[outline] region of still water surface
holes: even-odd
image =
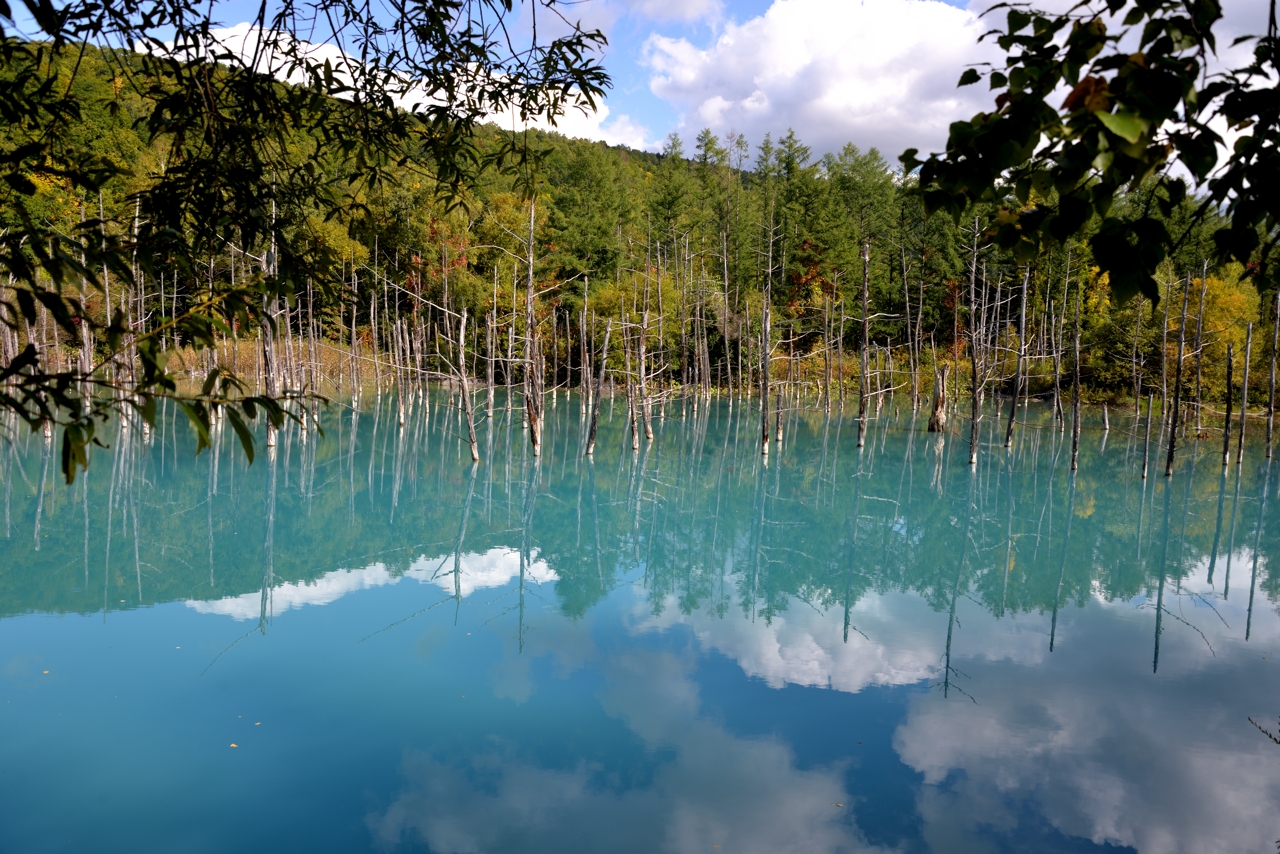
[[[1224,470],[1219,437],[1187,444],[1172,477],[1141,476],[1143,426],[1113,414],[1111,430],[1085,429],[1077,474],[1070,474],[1070,438],[1033,405],[1009,453],[993,417],[977,469],[967,466],[967,436],[935,437],[889,403],[858,451],[853,417],[793,411],[766,465],[758,454],[756,409],[719,401],[694,413],[669,403],[653,444],[632,453],[622,400],[605,404],[595,462],[584,462],[578,398],[550,405],[544,457],[532,459],[516,413],[501,408],[479,430],[485,463],[471,467],[457,413],[441,397],[399,423],[394,402],[322,413],[324,437],[288,431],[248,468],[229,431],[197,458],[189,428],[168,418],[150,437],[118,427],[75,487],[58,483],[56,451],[25,435],[4,455],[5,539],[0,541],[0,851],[203,852],[970,852],[1272,852],[1280,835],[1280,750],[1249,719],[1275,733],[1280,712],[1278,578],[1268,569],[1280,546],[1276,476],[1257,444]]]

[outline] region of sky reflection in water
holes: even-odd
[[[443,397],[398,425],[390,400],[357,415],[333,407],[323,415],[325,438],[290,434],[248,469],[227,436],[196,460],[186,427],[167,420],[148,440],[126,430],[97,452],[87,481],[63,487],[37,437],[22,437],[6,459],[6,539],[0,551],[0,851],[724,851],[1087,851],[1115,845],[1143,852],[1273,851],[1280,832],[1280,751],[1248,719],[1275,732],[1280,700],[1273,659],[1280,631],[1269,557],[1280,549],[1274,478],[1258,444],[1224,471],[1219,437],[1187,443],[1175,477],[1140,479],[1142,429],[1116,415],[1109,433],[1087,428],[1074,483],[1069,470],[1069,435],[1052,428],[1047,408],[1030,407],[1012,453],[986,446],[974,471],[960,436],[941,440],[888,403],[859,454],[853,418],[794,411],[766,466],[757,454],[758,412],[750,405],[668,406],[654,445],[631,453],[621,399],[605,406],[595,463],[582,462],[579,400],[561,398],[550,414],[545,457],[531,460],[516,413],[500,408],[480,431],[485,464],[470,468],[456,415]]]

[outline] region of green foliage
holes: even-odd
[[[1220,235],[1237,227],[1230,204],[1182,190],[1166,171],[1142,171],[1127,110],[1152,109],[1134,81],[1088,84],[1066,117],[1044,105],[1054,82],[1098,78],[1117,36],[1080,34],[1066,45],[1052,39],[1052,17],[1014,10],[1010,66],[985,75],[1003,99],[995,113],[953,127],[951,149],[913,173],[893,170],[880,153],[853,145],[818,156],[792,131],[758,141],[701,130],[690,147],[674,134],[657,155],[531,130],[513,134],[479,121],[501,105],[531,115],[589,105],[606,81],[589,51],[599,35],[574,29],[537,64],[494,43],[472,82],[454,61],[475,54],[480,31],[427,29],[410,56],[371,54],[385,76],[352,81],[272,35],[265,48],[300,64],[287,85],[226,51],[194,52],[204,35],[139,54],[86,40],[6,41],[9,61],[0,72],[0,108],[15,119],[0,129],[0,165],[15,176],[0,186],[0,260],[14,278],[0,289],[4,326],[0,406],[19,412],[34,428],[50,421],[66,428],[64,463],[73,474],[110,411],[132,406],[148,417],[158,398],[179,397],[206,433],[214,410],[234,408],[246,424],[273,399],[283,419],[299,411],[290,398],[319,388],[251,395],[233,367],[211,358],[184,376],[180,361],[235,336],[275,336],[280,322],[300,325],[303,305],[327,341],[390,350],[394,323],[404,317],[425,337],[412,345],[428,372],[454,374],[440,338],[465,308],[473,320],[469,356],[494,358],[501,383],[520,373],[525,336],[536,336],[559,385],[582,380],[582,339],[597,347],[607,318],[615,321],[609,365],[623,369],[623,326],[646,314],[655,389],[671,381],[753,385],[763,348],[815,383],[815,365],[861,347],[863,252],[867,251],[868,342],[907,350],[926,381],[934,361],[964,362],[975,330],[993,344],[991,380],[1008,390],[1017,345],[1015,284],[1028,275],[1027,314],[1039,354],[1028,365],[1033,393],[1053,391],[1055,370],[1069,372],[1063,337],[1076,286],[1084,290],[1082,379],[1090,395],[1119,399],[1167,377],[1178,319],[1152,304],[1189,275],[1253,296],[1229,310],[1209,295],[1201,360],[1204,396],[1221,395],[1226,340],[1242,341],[1245,322],[1261,321],[1256,293],[1274,287],[1264,247],[1252,252],[1247,269],[1223,261]],[[410,110],[399,87],[429,44],[447,51],[414,74],[438,99]],[[1159,80],[1187,50],[1157,37],[1144,51]],[[1060,62],[1088,38],[1103,46],[1074,72]],[[1117,253],[1158,284],[1133,302],[1133,269],[1116,267]],[[1104,142],[1110,155],[1071,179],[1068,165]],[[529,257],[537,295],[531,331],[522,304]],[[771,300],[772,339],[760,341],[764,294]],[[1270,336],[1255,336],[1254,359],[1269,359]],[[392,32],[368,25],[377,45]],[[64,356],[83,347],[91,364]],[[1114,75],[1149,77],[1124,65]],[[487,79],[517,67],[523,76]]]
[[[978,203],[1000,206],[989,235],[1020,262],[1031,262],[1051,247],[1087,234],[1092,258],[1109,276],[1112,290],[1122,301],[1140,293],[1155,302],[1160,297],[1155,274],[1163,261],[1183,249],[1198,227],[1212,221],[1210,232],[1217,259],[1267,263],[1277,240],[1277,208],[1271,188],[1280,180],[1280,161],[1274,148],[1280,103],[1276,96],[1278,46],[1274,10],[1270,32],[1255,39],[1254,61],[1246,67],[1207,77],[1204,58],[1216,49],[1214,29],[1222,17],[1218,0],[1131,2],[1120,0],[1086,0],[1059,14],[1007,3],[996,4],[987,14],[1006,10],[1005,28],[991,33],[1006,56],[1005,64],[984,74],[969,68],[959,82],[969,86],[985,76],[996,95],[994,109],[951,125],[946,151],[921,161],[913,148],[900,158],[908,170],[920,169],[920,189],[928,209],[948,212],[957,221]],[[1219,119],[1242,135],[1219,165],[1218,147],[1223,141],[1209,125]],[[1124,215],[1116,209],[1122,195],[1145,187],[1146,204]],[[1192,190],[1203,193],[1189,218],[1172,216],[1190,194],[1180,171],[1191,179]],[[1071,90],[1060,106],[1049,102],[1064,86]]]
[[[112,409],[130,405],[150,419],[156,396],[177,397],[203,436],[212,407],[238,407],[248,419],[265,403],[243,397],[234,376],[192,394],[180,391],[158,341],[164,331],[201,350],[231,329],[274,323],[268,308],[314,285],[329,292],[343,279],[341,247],[321,225],[336,221],[357,230],[375,198],[394,195],[397,182],[415,175],[450,206],[457,205],[482,166],[506,166],[527,172],[537,153],[517,137],[502,138],[482,153],[472,132],[481,117],[506,110],[528,119],[594,105],[608,81],[595,56],[604,36],[568,23],[551,42],[515,43],[505,22],[515,12],[512,0],[421,0],[378,11],[347,0],[304,5],[291,0],[261,11],[243,44],[222,43],[215,35],[216,5],[174,0],[151,4],[74,1],[61,8],[28,3],[40,33],[31,41],[0,28],[0,267],[11,277],[1,297],[8,350],[27,337],[23,352],[7,352],[1,407],[14,411],[34,427],[50,421],[66,426],[65,476],[73,479],[94,427]],[[25,331],[48,316],[67,338],[87,337],[105,349],[100,363],[61,370],[47,362]],[[159,328],[144,324],[146,286],[166,278],[206,279],[207,289]],[[239,279],[232,260],[226,276],[213,274],[214,259],[231,251],[240,257]],[[301,29],[309,21],[327,21],[332,30]],[[556,15],[555,0],[531,0]],[[12,21],[8,5],[0,5],[0,18]],[[97,313],[89,305],[95,292],[102,300]]]
[[[548,161],[548,183],[551,187],[552,212],[547,232],[557,263],[565,277],[581,276],[609,276],[617,269],[621,256],[618,234],[625,221],[627,206],[621,175],[621,164],[599,145],[578,145],[570,147],[556,147]]]

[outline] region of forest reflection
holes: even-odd
[[[248,468],[229,431],[215,430],[212,448],[196,458],[190,429],[170,410],[152,431],[121,421],[73,488],[57,479],[52,448],[37,434],[20,436],[4,451],[6,558],[0,572],[0,614],[102,612],[182,600],[198,611],[252,620],[263,633],[288,608],[323,604],[360,588],[409,581],[434,584],[442,590],[439,605],[461,609],[474,590],[514,584],[504,613],[523,650],[530,590],[571,618],[583,615],[619,584],[641,584],[651,620],[744,618],[767,623],[797,608],[841,614],[841,643],[864,632],[857,607],[866,597],[908,592],[949,617],[937,674],[941,692],[964,691],[951,664],[958,601],[973,601],[995,618],[1029,612],[1049,616],[1048,651],[1061,646],[1060,614],[1091,603],[1128,602],[1151,613],[1151,668],[1159,669],[1162,633],[1187,632],[1211,653],[1213,636],[1224,630],[1248,640],[1257,608],[1273,608],[1278,590],[1268,568],[1278,540],[1267,520],[1271,466],[1259,447],[1246,446],[1242,465],[1221,465],[1220,437],[1186,437],[1173,477],[1142,469],[1165,443],[1159,422],[1149,432],[1144,412],[1086,424],[1077,471],[1070,470],[1070,433],[1059,428],[1049,406],[1026,405],[1008,451],[995,409],[983,421],[977,466],[968,465],[968,435],[924,433],[925,415],[886,404],[859,450],[856,417],[789,406],[770,457],[758,452],[759,413],[750,402],[670,400],[655,411],[655,438],[633,451],[623,399],[605,400],[594,459],[583,455],[586,422],[576,395],[550,404],[543,455],[531,456],[517,401],[501,401],[480,428],[484,465],[471,464],[464,421],[448,393],[427,400],[382,398],[360,412],[332,406],[317,414],[323,433],[293,425]],[[1227,626],[1220,605],[1245,604],[1244,624]]]

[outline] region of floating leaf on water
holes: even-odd
[[[236,748],[239,746],[235,743],[231,743],[230,746],[232,748]]]

